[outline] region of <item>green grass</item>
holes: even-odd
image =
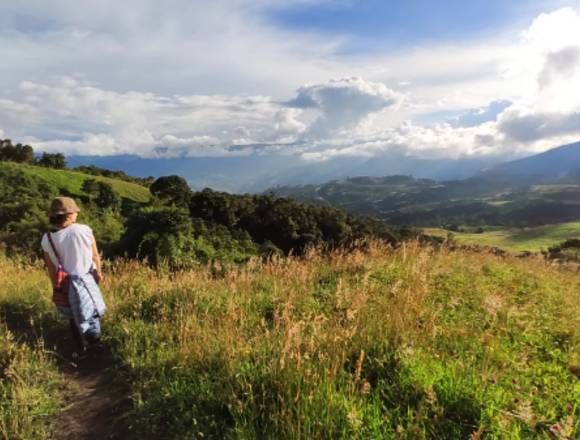
[[[83,173],[67,170],[56,170],[48,168],[30,165],[5,162],[0,162],[0,167],[14,169],[21,171],[27,175],[36,176],[57,187],[64,189],[73,194],[83,194],[81,188],[85,179],[93,179],[111,184],[114,190],[121,196],[139,202],[147,202],[150,198],[150,194],[148,189],[140,185],[133,183],[105,177],[88,175]]]
[[[506,200],[489,200],[491,201],[487,201],[487,202],[490,206],[499,207],[508,205],[513,202]]]
[[[63,380],[58,371],[51,347],[45,338],[51,332],[59,328],[54,308],[48,296],[48,279],[39,269],[20,265],[15,262],[0,257],[0,347],[0,440],[36,440],[53,438],[53,423],[62,406]]]
[[[527,251],[534,252],[545,250],[570,238],[580,238],[580,222],[569,222],[560,224],[537,226],[539,227],[505,229],[499,228],[488,228],[484,233],[451,232],[456,241],[463,244],[473,244],[477,245],[498,247],[508,251],[517,252]],[[424,233],[443,237],[447,236],[448,231],[437,228],[426,228]]]
[[[120,374],[131,390],[130,438],[203,439],[370,439],[527,439],[578,438],[580,431],[580,284],[575,268],[554,267],[540,259],[498,258],[484,252],[436,250],[409,243],[395,250],[375,244],[365,251],[325,256],[314,252],[303,258],[279,259],[265,263],[254,261],[241,268],[221,271],[205,267],[176,274],[158,273],[136,262],[118,262],[109,267],[103,290],[109,309],[103,323],[105,343],[112,347]],[[47,315],[48,292],[40,292],[47,276],[36,266],[14,273],[9,263],[0,264],[0,280],[12,279],[0,285],[0,296],[6,304],[23,304],[37,322]]]

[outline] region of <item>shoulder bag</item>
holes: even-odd
[[[61,259],[52,239],[51,233],[47,233],[49,242],[58,262],[53,289],[53,296],[52,298],[55,305],[61,307],[70,308],[69,297],[68,299],[69,282],[70,284],[69,275],[64,270],[62,264]]]

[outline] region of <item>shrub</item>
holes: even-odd
[[[53,153],[55,154],[48,153],[44,153],[38,161],[38,164],[45,167],[59,169],[66,169],[66,159],[62,153]]]
[[[194,253],[195,243],[193,235],[193,225],[186,210],[174,207],[148,207],[140,210],[133,214],[127,221],[126,230],[121,240],[121,248],[127,256],[142,259],[146,259],[155,266],[166,263],[173,268],[190,267],[194,262]]]
[[[192,192],[186,181],[182,177],[175,175],[163,176],[154,181],[149,188],[152,194],[167,203],[182,207],[187,207],[192,194]]]

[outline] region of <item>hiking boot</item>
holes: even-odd
[[[99,342],[100,340],[100,335],[92,333],[93,332],[87,331],[83,336],[83,337],[88,344],[89,345],[93,345]]]
[[[74,351],[71,356],[72,358],[72,362],[76,364],[77,363],[82,360],[86,359],[88,356],[88,354],[86,348],[84,348],[79,351]]]

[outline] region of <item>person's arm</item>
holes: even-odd
[[[100,255],[97,248],[96,241],[93,240],[92,249],[92,257],[95,267],[95,278],[98,284],[102,281],[103,277],[103,275],[101,269],[101,260]]]
[[[45,251],[44,250],[43,255],[47,269],[49,278],[53,287],[54,287],[56,278],[56,268],[50,258],[49,254]]]

